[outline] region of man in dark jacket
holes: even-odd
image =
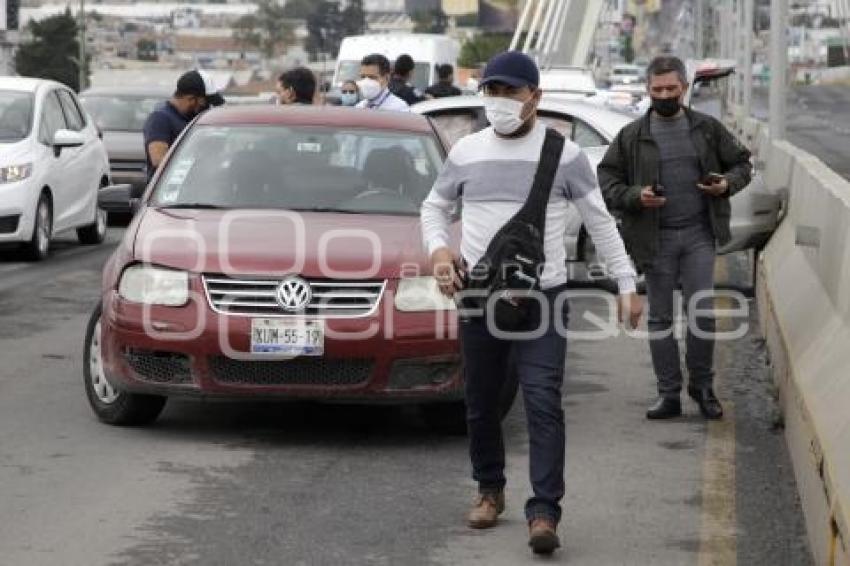
[[[463,92],[453,85],[454,79],[454,67],[450,64],[444,64],[437,67],[438,82],[432,85],[425,90],[424,95],[425,99],[444,98],[442,97],[460,96]]]
[[[412,105],[423,100],[422,94],[410,84],[411,77],[415,64],[411,56],[406,54],[402,54],[396,60],[393,66],[393,73],[389,83],[389,89],[391,93],[405,101],[408,105]]]
[[[648,90],[653,104],[647,114],[627,126],[615,137],[598,168],[598,176],[606,204],[622,218],[622,234],[630,255],[639,269],[645,272],[649,304],[650,349],[660,397],[646,413],[649,419],[671,418],[681,414],[680,393],[683,381],[677,342],[673,330],[675,292],[681,284],[688,315],[686,363],[689,375],[688,393],[697,403],[706,419],[722,418],[722,407],[713,390],[714,318],[711,314],[716,241],[723,244],[730,240],[730,197],[749,183],[751,174],[750,153],[717,119],[681,106],[688,84],[685,65],[677,57],[661,56],[651,62],[647,71]]]

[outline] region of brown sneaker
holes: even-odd
[[[556,549],[560,547],[560,542],[556,532],[556,525],[554,521],[549,518],[534,518],[529,524],[529,545],[535,554],[551,554]]]
[[[474,503],[468,515],[467,519],[469,527],[476,529],[483,529],[490,528],[496,525],[499,516],[505,509],[504,491],[494,493],[487,493],[479,494]]]

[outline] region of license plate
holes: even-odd
[[[252,319],[251,338],[251,353],[274,354],[293,356],[322,356],[324,349],[324,326],[322,321],[307,320],[267,319]]]

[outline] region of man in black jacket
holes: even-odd
[[[730,240],[730,197],[749,183],[751,174],[750,153],[717,119],[681,106],[688,84],[685,65],[677,57],[661,56],[651,62],[647,71],[648,90],[653,104],[647,114],[627,126],[615,137],[598,168],[598,176],[606,204],[622,217],[622,234],[630,255],[646,276],[649,308],[650,349],[660,397],[647,412],[647,419],[671,418],[681,414],[680,393],[683,381],[678,346],[673,329],[675,293],[681,283],[688,320],[686,363],[689,375],[688,393],[698,404],[703,415],[710,419],[722,418],[722,407],[713,390],[714,319],[712,293],[714,285],[715,242],[725,243]]]
[[[408,105],[412,105],[423,100],[421,93],[415,88],[410,83],[412,73],[415,67],[414,61],[410,55],[402,54],[395,61],[393,67],[393,74],[389,83],[389,90],[396,96],[405,101]]]

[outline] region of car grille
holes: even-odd
[[[249,385],[302,385],[347,386],[362,384],[370,378],[375,362],[369,359],[354,359],[298,358],[290,360],[272,361],[249,361],[237,360],[222,356],[209,358],[209,366],[213,379],[222,384]]]
[[[13,216],[6,216],[0,217],[0,234],[10,234],[16,232],[18,228],[19,220],[19,215],[15,215]]]
[[[125,351],[125,359],[134,372],[144,381],[160,384],[183,384],[192,383],[190,364],[188,356],[176,353],[132,349]]]
[[[311,316],[327,318],[353,318],[371,315],[377,308],[385,287],[385,281],[308,280],[312,295],[312,300],[304,310],[296,312],[288,312],[277,303],[276,292],[281,280],[277,279],[253,279],[231,278],[224,276],[205,276],[204,281],[205,290],[212,309],[220,313],[235,315],[274,316]]]

